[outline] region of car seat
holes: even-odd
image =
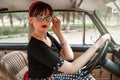
[[[4,56],[1,58],[1,63],[7,70],[7,71],[15,77],[16,77],[17,80],[23,80],[20,78],[23,78],[24,74],[28,69],[27,64],[28,66],[27,55],[25,52],[19,51],[13,51],[9,53],[8,53]]]

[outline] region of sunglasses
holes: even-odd
[[[48,15],[44,17],[43,17],[39,15],[34,17],[38,20],[37,21],[41,22],[45,19],[48,23],[49,22],[52,20],[52,16]]]

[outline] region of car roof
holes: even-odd
[[[105,4],[114,0],[43,0],[43,1],[48,3],[52,6],[54,10],[68,10],[72,9],[70,10],[75,9],[89,11],[93,11]],[[0,11],[24,11],[29,9],[29,7],[31,4],[32,3],[36,1],[39,1],[37,0],[0,0]]]

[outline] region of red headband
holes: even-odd
[[[34,6],[42,2],[43,1],[37,1],[33,3],[32,3],[30,7],[29,8],[29,15]]]

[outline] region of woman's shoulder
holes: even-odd
[[[43,42],[40,40],[39,40],[32,36],[28,44],[28,45],[32,45],[32,46],[36,45],[37,47],[37,45],[42,46],[43,46]],[[41,45],[39,45],[39,44],[40,44]]]

